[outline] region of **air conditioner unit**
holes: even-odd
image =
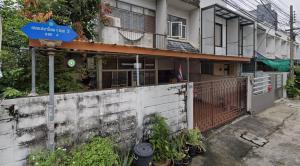
[[[120,28],[121,26],[121,22],[120,18],[111,16],[105,16],[109,18],[110,22],[110,24],[111,26]]]

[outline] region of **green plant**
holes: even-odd
[[[68,166],[71,159],[71,157],[67,154],[65,149],[57,148],[54,152],[50,153],[49,151],[39,151],[30,155],[28,158],[28,164],[31,166]]]
[[[189,145],[197,147],[204,151],[206,151],[206,147],[204,143],[203,142],[204,138],[201,133],[199,129],[195,128],[197,129],[192,129],[187,131],[187,144],[189,144]]]
[[[89,142],[72,149],[68,153],[65,149],[57,148],[54,152],[44,151],[40,151],[36,153],[31,154],[28,158],[28,164],[32,166],[119,166],[119,157],[117,153],[115,153],[115,147],[111,140],[107,138],[94,138]],[[128,158],[126,163],[130,163],[129,161],[133,159]]]
[[[177,161],[183,160],[186,156],[187,155],[182,152],[176,152],[175,151],[173,160],[179,160]]]
[[[124,154],[121,154],[119,158],[119,162],[120,166],[131,166],[133,162],[133,156],[128,152]]]
[[[287,80],[287,83],[285,87],[287,92],[288,97],[290,98],[294,98],[296,97],[300,94],[300,90],[296,87],[295,82],[295,80],[290,78]]]
[[[119,165],[118,158],[119,158],[114,149],[116,147],[115,146],[111,140],[107,138],[94,138],[90,143],[81,145],[72,152],[72,165],[79,166],[114,166]]]
[[[154,158],[153,156],[154,161],[159,162],[165,161],[171,158],[172,158],[172,152],[170,148],[170,142],[169,144],[170,139],[169,136],[170,132],[167,124],[164,118],[158,115],[154,115],[152,119],[153,125],[152,123],[151,129],[150,140],[149,140],[153,147],[154,151]]]
[[[10,98],[8,99],[13,98],[20,97],[24,95],[24,93],[17,90],[13,88],[9,87],[5,88],[3,92],[3,96],[6,98]]]

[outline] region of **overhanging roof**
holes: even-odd
[[[211,8],[215,8],[215,15],[224,19],[240,18],[239,19],[240,25],[249,25],[254,24],[254,21],[244,16],[241,16],[243,15],[236,13],[238,12],[233,11],[230,9],[217,4],[215,4],[210,6],[209,6],[202,9],[203,10],[209,9]]]
[[[66,43],[62,43],[62,45],[56,48],[60,50],[66,51],[70,51],[70,52],[74,51],[90,53],[99,53],[122,54],[145,55],[155,56],[184,58],[199,59],[211,60],[218,61],[229,61],[246,62],[250,62],[250,58],[235,56],[226,56],[218,55],[204,54],[194,53],[179,51],[165,50],[149,48],[140,47],[134,46],[130,46],[110,44],[96,43],[81,41],[72,41],[74,42]],[[32,47],[47,48],[41,44],[40,41],[36,40],[30,40],[28,45]]]

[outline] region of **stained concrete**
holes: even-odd
[[[193,159],[192,166],[238,166],[240,165],[253,166],[294,165],[300,165],[300,101],[285,101],[287,100],[278,103],[273,107],[253,116],[249,115],[242,118],[222,128],[208,134],[207,145],[208,143],[208,151],[205,155],[197,157]],[[247,133],[248,131],[258,137],[265,138],[268,142],[262,147],[261,147],[242,138],[241,135]],[[294,105],[291,107],[291,103]]]

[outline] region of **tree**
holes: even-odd
[[[81,40],[89,40],[94,39],[94,32],[96,20],[99,15],[103,15],[99,19],[103,21],[108,21],[104,14],[110,12],[109,5],[99,3],[100,0],[18,0],[14,1],[10,0],[4,0],[0,13],[3,18],[3,50],[0,55],[0,59],[3,63],[2,66],[3,76],[0,80],[0,93],[4,93],[9,97],[16,97],[25,95],[30,91],[31,83],[31,57],[27,49],[20,49],[23,48],[28,48],[28,39],[21,30],[24,25],[31,21],[45,22],[51,18],[59,24],[70,25],[78,32]],[[55,91],[59,92],[78,91],[87,89],[80,81],[80,77],[81,67],[77,68],[70,68],[66,67],[64,57],[69,53],[58,53],[61,54],[55,57]],[[48,60],[45,52],[39,52],[40,56],[37,57],[37,66],[36,81],[38,93],[46,93],[48,90]]]

